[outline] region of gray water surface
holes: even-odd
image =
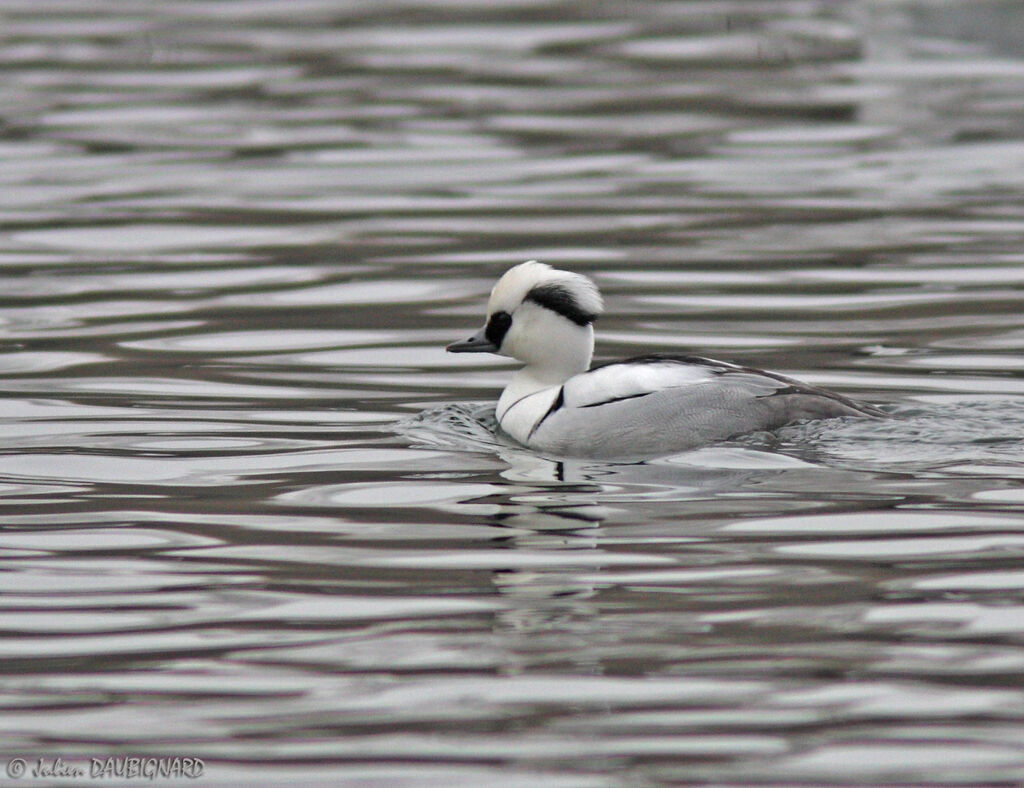
[[[1017,2],[529,2],[247,2],[4,0],[0,19],[0,770],[15,757],[89,767],[89,759],[132,755],[201,757],[204,784],[611,786],[674,784],[1016,784],[1024,782],[1024,20]],[[886,407],[892,420],[800,425],[642,464],[549,461],[490,433],[486,415],[512,368],[500,358],[445,354],[443,347],[479,326],[490,284],[506,267],[531,257],[589,274],[602,286],[609,312],[598,323],[598,359],[650,352],[693,352],[775,370]]]

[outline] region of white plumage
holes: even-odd
[[[500,428],[518,442],[550,455],[641,459],[683,451],[753,431],[774,429],[799,420],[883,414],[877,409],[776,374],[694,356],[656,355],[624,360],[589,370],[594,344],[593,322],[604,309],[598,289],[589,278],[529,260],[508,270],[491,290],[485,327],[471,338],[448,346],[449,352],[493,352],[523,361],[499,399],[495,412]]]

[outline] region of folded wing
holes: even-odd
[[[549,412],[534,427],[530,444],[549,452],[571,455],[574,446],[586,445],[588,456],[618,457],[629,456],[639,457],[683,451],[750,432],[774,429],[796,421],[854,415],[882,415],[875,409],[779,375],[696,357],[656,357],[632,359],[599,367],[568,380]],[[622,446],[630,447],[628,455],[623,455]]]

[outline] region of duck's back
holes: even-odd
[[[681,356],[647,356],[601,366],[567,380],[547,414],[535,426],[528,442],[532,447],[558,455],[602,457],[646,457],[683,451],[754,431],[775,429],[797,421],[856,415],[883,415],[879,410],[776,374],[697,357]]]

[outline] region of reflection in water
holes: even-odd
[[[1024,436],[1020,236],[1024,162],[1020,7],[1012,0],[953,3],[640,3],[586,6],[528,2],[478,3],[77,3],[5,2],[0,30],[0,236],[0,510],[0,660],[4,753],[30,761],[147,754],[203,757],[213,784],[589,785],[801,783],[1020,784],[1024,779],[1020,749]],[[801,425],[643,464],[549,461],[495,435],[489,411],[509,372],[505,360],[447,356],[444,344],[478,321],[479,302],[499,272],[532,257],[593,275],[607,297],[598,357],[693,351],[775,370],[887,406],[892,420]]]

